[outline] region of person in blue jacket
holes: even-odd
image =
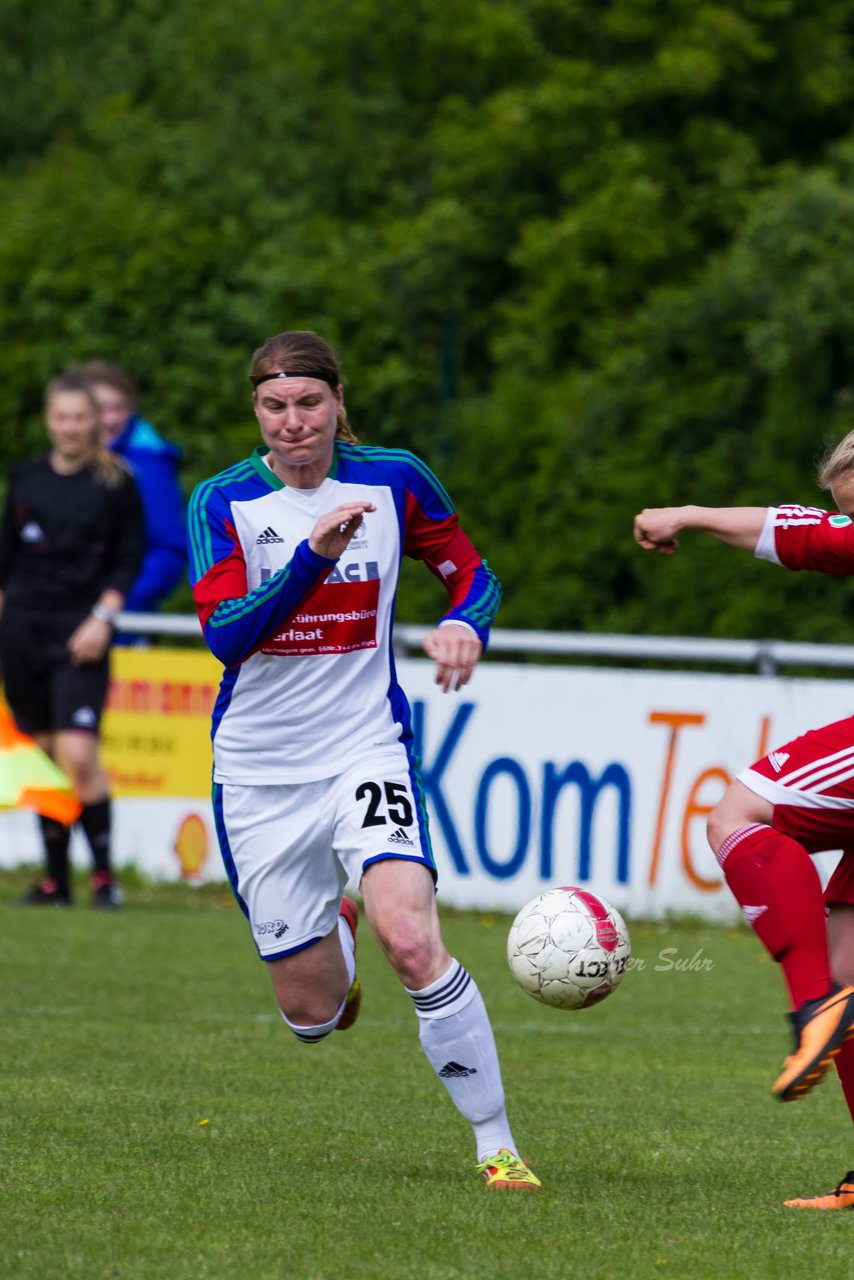
[[[125,612],[154,612],[180,583],[187,570],[186,535],[186,505],[178,474],[181,456],[179,447],[163,438],[139,412],[137,387],[133,379],[121,368],[105,360],[94,360],[72,370],[87,381],[100,409],[102,443],[127,463],[136,481],[141,496],[145,520],[145,550],[140,572],[130,589],[124,606]],[[117,643],[135,640],[126,633],[117,637]]]

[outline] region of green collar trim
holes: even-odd
[[[280,490],[287,487],[263,460],[269,452],[269,448],[265,445],[259,445],[253,451],[249,460],[251,464],[272,490]]]
[[[274,473],[264,460],[270,451],[268,446],[262,444],[256,447],[248,460],[256,471],[273,490],[280,490],[287,487],[283,481]],[[338,447],[337,440],[334,444],[332,460],[329,469],[325,478],[336,479],[339,465]]]

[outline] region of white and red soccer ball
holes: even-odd
[[[612,993],[624,976],[631,952],[628,930],[620,912],[601,897],[579,887],[567,886],[546,891],[526,904],[515,917],[508,936],[507,953],[511,971],[522,989],[533,998],[552,1007],[567,1010],[586,1008],[602,1000]]]

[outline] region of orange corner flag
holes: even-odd
[[[67,825],[73,824],[79,816],[82,807],[73,792],[69,779],[32,739],[18,730],[5,704],[0,701],[0,808],[27,808]]]

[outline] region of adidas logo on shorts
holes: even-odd
[[[264,545],[276,543],[283,543],[284,539],[277,535],[276,531],[269,525],[256,539],[256,545]]]
[[[398,828],[390,834],[388,838],[388,843],[392,845],[405,846],[410,848],[414,847],[414,843],[401,828]]]
[[[789,758],[789,753],[776,751],[769,754],[768,758],[772,766],[777,773],[781,772],[782,768]]]

